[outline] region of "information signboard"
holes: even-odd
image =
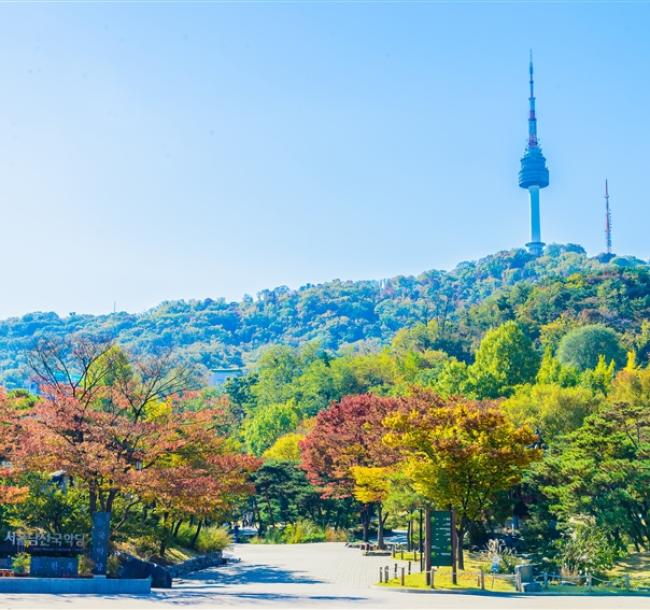
[[[451,511],[432,511],[431,516],[431,565],[436,566],[452,566],[452,530],[453,524]]]

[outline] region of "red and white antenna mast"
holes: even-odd
[[[605,191],[606,213],[605,225],[606,243],[606,250],[607,254],[612,254],[612,232],[611,211],[609,202],[608,181],[606,178],[605,183]]]

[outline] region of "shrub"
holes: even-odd
[[[271,528],[266,531],[263,537],[257,536],[251,539],[251,543],[256,544],[293,544],[330,541],[348,541],[347,531],[330,528],[326,530],[309,520],[301,519],[295,523],[286,525],[284,528]]]
[[[91,576],[95,564],[94,563],[91,558],[86,555],[80,555],[78,559],[78,572],[80,576]]]
[[[189,523],[183,522],[179,528],[175,536],[175,539],[179,545],[187,548],[191,548],[193,539],[196,532],[196,526]]]
[[[284,537],[283,530],[278,528],[269,528],[263,536],[255,536],[249,541],[253,544],[281,544],[285,542]]]
[[[326,540],[325,530],[308,520],[304,520],[300,519],[295,524],[291,524],[286,527],[283,533],[284,541],[289,544],[293,544],[313,542],[322,542]]]
[[[223,550],[232,544],[232,538],[226,529],[222,527],[210,526],[212,527],[203,528],[198,537],[196,546],[197,550],[203,553],[208,553]]]
[[[196,550],[202,553],[207,553],[225,549],[232,544],[232,538],[225,528],[214,526],[204,526],[201,530],[194,546]],[[183,523],[180,527],[175,537],[176,541],[182,546],[188,548],[192,548],[192,543],[196,534],[196,525],[192,525],[188,523]]]
[[[328,542],[347,542],[351,541],[351,537],[350,532],[342,529],[336,529],[331,527],[325,528],[325,540]]]
[[[136,537],[132,541],[133,546],[136,556],[147,559],[152,556],[156,555],[159,549],[160,543],[156,537],[151,535]]]
[[[30,555],[26,553],[19,553],[13,557],[12,562],[12,570],[17,574],[26,574],[29,572],[31,559]]]
[[[580,516],[571,520],[566,526],[563,538],[560,542],[560,555],[563,567],[571,573],[585,574],[590,573],[599,573],[612,567],[621,555],[621,550],[616,548],[609,540],[605,532],[597,526],[594,519],[588,516]]]
[[[107,563],[107,575],[118,578],[121,566],[121,561],[119,557],[115,554],[111,554],[108,558]]]

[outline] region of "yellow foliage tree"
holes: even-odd
[[[518,427],[504,413],[500,403],[496,401],[478,401],[456,397],[445,401],[435,394],[430,394],[427,407],[426,395],[422,394],[413,409],[394,413],[386,417],[384,424],[389,431],[384,438],[385,443],[403,454],[405,472],[412,482],[414,490],[434,506],[454,509],[457,515],[458,565],[463,570],[462,540],[469,525],[480,518],[498,493],[508,489],[520,481],[523,469],[531,462],[541,457],[541,452],[533,446],[538,437],[526,426]]]
[[[288,433],[277,439],[275,443],[264,452],[262,457],[266,460],[272,460],[295,463],[300,462],[301,454],[300,456],[299,442],[305,438],[304,435],[296,433]]]
[[[385,547],[384,540],[384,525],[388,514],[383,515],[383,504],[390,492],[391,484],[391,469],[387,467],[373,467],[355,466],[350,469],[355,485],[353,494],[357,500],[365,504],[375,504],[377,508],[378,524],[377,545],[381,550]]]

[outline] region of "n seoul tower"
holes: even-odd
[[[540,213],[539,197],[541,188],[545,188],[549,183],[549,172],[546,166],[546,161],[538,144],[537,131],[537,122],[535,112],[535,105],[533,71],[532,51],[531,50],[529,68],[529,84],[530,88],[528,128],[528,143],[523,157],[521,161],[521,168],[519,174],[519,186],[529,191],[531,214],[531,241],[525,245],[531,254],[538,256],[542,254],[544,244],[541,240]]]

